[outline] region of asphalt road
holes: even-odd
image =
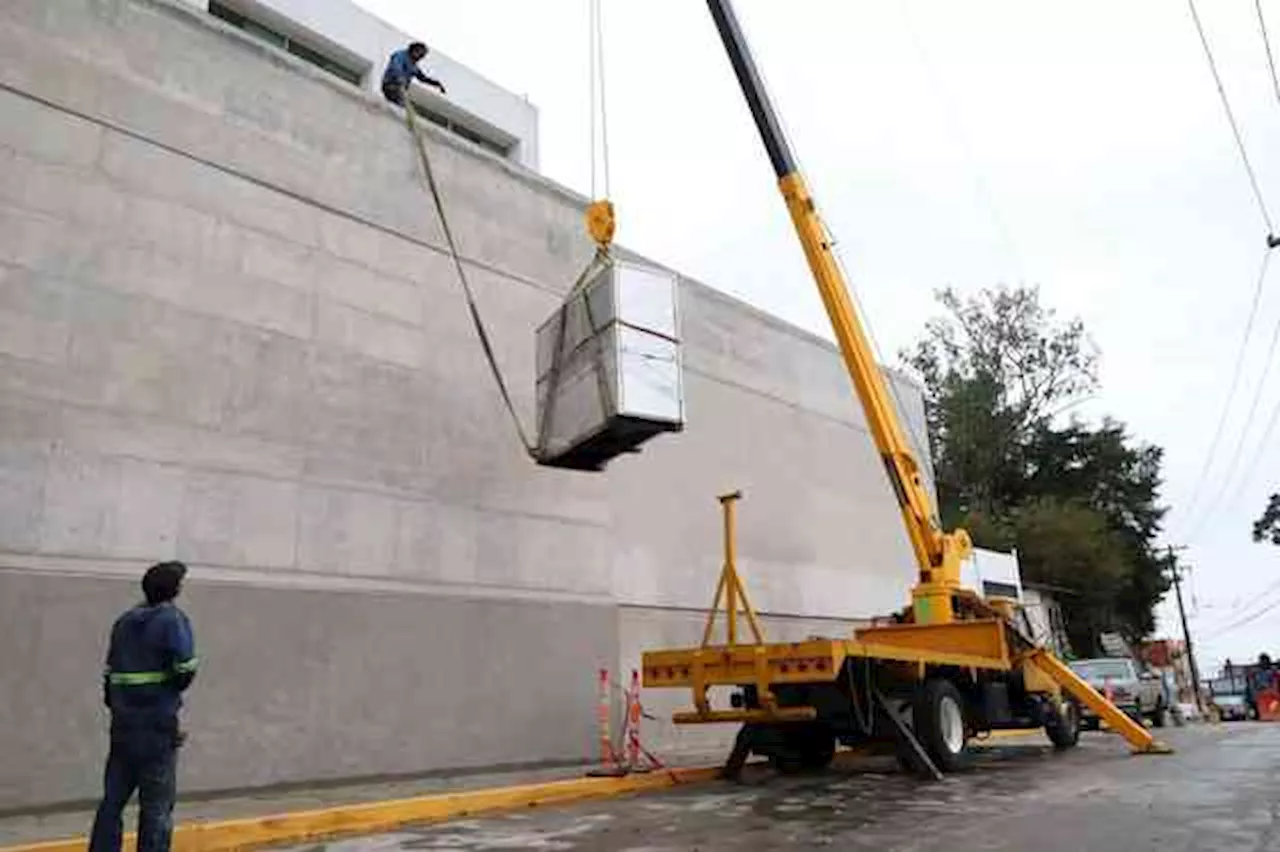
[[[868,758],[815,776],[786,778],[760,771],[735,784],[723,782],[675,791],[462,821],[301,848],[331,852],[383,852],[387,850],[668,850],[859,849],[892,850],[1027,850],[1057,852],[1071,850],[1280,852],[1280,724],[1239,723],[1169,729],[1159,732],[1178,752],[1167,756],[1130,756],[1121,740],[1104,732],[1084,735],[1078,748],[1058,754],[1035,738],[1003,742],[979,750],[972,767],[939,783],[922,783],[894,771],[891,762]]]

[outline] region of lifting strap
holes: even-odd
[[[538,457],[538,448],[531,443],[513,401],[495,355],[486,327],[480,314],[473,290],[468,279],[446,216],[442,200],[423,137],[418,127],[414,109],[406,91],[404,101],[406,124],[415,143],[423,173],[445,236],[449,252],[464,292],[472,322],[483,349],[488,365],[518,436],[527,454],[535,461]]]

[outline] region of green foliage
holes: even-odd
[[[977,546],[1001,551],[1016,547],[1025,578],[1062,589],[1060,598],[1077,651],[1093,650],[1099,631],[1116,630],[1135,640],[1154,630],[1154,606],[1167,589],[1164,560],[1153,548],[1165,509],[1158,504],[1162,450],[1132,442],[1122,425],[1108,419],[1095,429],[1074,420],[1063,426],[1056,423],[1061,414],[1097,388],[1097,357],[1078,319],[1063,323],[1040,304],[1036,288],[999,288],[962,301],[951,289],[937,295],[948,316],[929,322],[924,339],[902,357],[925,381],[927,415],[943,524],[966,527]]]
[[[1268,541],[1273,544],[1280,545],[1280,494],[1272,494],[1262,515],[1255,521],[1253,526],[1252,537],[1255,542]]]
[[[1058,324],[1053,311],[1040,306],[1038,288],[988,289],[964,301],[950,287],[936,293],[948,316],[928,322],[924,339],[901,358],[923,378],[927,389],[926,412],[941,504],[964,511],[998,512],[1000,497],[1018,484],[1024,463],[1020,450],[1033,433],[1058,413],[1083,399],[1097,387],[1097,358],[1079,320]]]
[[[1016,512],[1015,525],[1019,559],[1025,578],[1070,591],[1063,594],[1061,601],[1072,647],[1091,650],[1099,633],[1115,627],[1118,622],[1117,604],[1120,593],[1126,585],[1129,571],[1117,533],[1110,528],[1104,515],[1078,502],[1063,502],[1054,498],[1040,498],[1027,503]]]

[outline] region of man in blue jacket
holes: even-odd
[[[382,79],[382,92],[387,100],[402,107],[411,82],[415,78],[426,84],[436,87],[444,95],[446,90],[441,82],[427,75],[418,68],[418,64],[428,53],[428,47],[422,42],[413,42],[407,48],[394,52],[390,57]]]
[[[136,788],[140,797],[137,852],[168,852],[172,830],[172,813],[176,796],[176,754],[182,739],[178,719],[182,693],[192,683],[197,667],[192,629],[186,614],[173,603],[180,591],[187,567],[179,561],[154,564],[144,575],[141,586],[146,600],[121,615],[112,628],[103,683],[104,700],[111,713],[110,748],[104,779],[104,793],[91,833],[90,852],[120,852],[123,810]]]

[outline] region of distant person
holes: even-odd
[[[421,42],[413,42],[407,48],[394,52],[390,57],[382,79],[382,93],[387,100],[400,106],[404,106],[407,93],[412,80],[416,79],[439,90],[442,95],[447,92],[441,82],[427,75],[418,68],[418,64],[429,52],[427,46]]]
[[[182,692],[190,686],[197,668],[192,629],[186,614],[175,605],[187,568],[182,562],[171,561],[155,564],[146,571],[141,584],[145,600],[118,617],[111,631],[103,684],[104,701],[110,712],[110,749],[105,771],[103,796],[91,832],[89,852],[120,852],[122,840],[122,813],[136,788],[140,806],[137,831],[137,852],[168,852],[172,833],[172,812],[175,804],[177,750],[183,740],[178,717]]]

